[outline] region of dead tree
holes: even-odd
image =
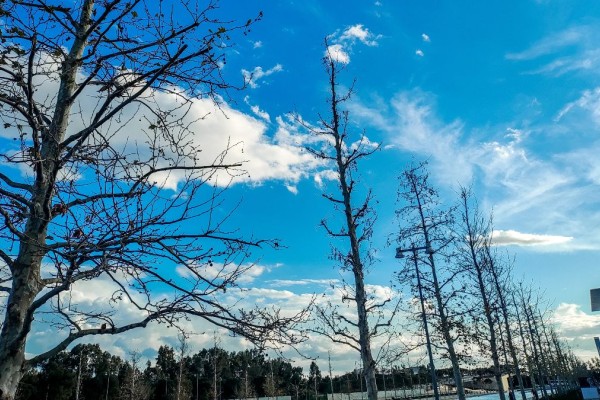
[[[96,334],[117,334],[154,323],[176,324],[182,316],[196,316],[257,342],[273,339],[292,341],[299,339],[287,325],[294,320],[258,307],[224,303],[221,296],[251,266],[247,261],[251,249],[273,243],[242,236],[213,212],[224,205],[224,190],[230,177],[240,173],[240,160],[229,160],[227,146],[207,156],[193,134],[206,115],[198,115],[194,108],[197,101],[219,102],[230,85],[222,79],[219,66],[224,60],[224,50],[233,44],[231,35],[245,34],[256,19],[240,23],[220,21],[214,17],[217,1],[207,1],[203,6],[192,0],[177,1],[166,7],[164,3],[141,0],[79,0],[62,6],[60,2],[7,0],[0,3],[0,90],[1,124],[13,140],[4,140],[0,178],[0,293],[6,297],[0,341],[0,400],[13,399],[24,369],[61,351],[76,340]],[[70,290],[100,278],[113,287],[105,310],[90,310],[76,304]],[[34,320],[55,325],[57,340],[41,353],[26,360],[25,348]],[[118,309],[123,302],[138,309],[138,319],[120,319]]]
[[[495,271],[491,271],[492,261],[487,257],[490,253],[485,250],[491,246],[491,224],[489,220],[483,217],[469,190],[461,187],[459,211],[460,222],[457,226],[458,257],[465,270],[469,272],[477,288],[475,296],[481,301],[482,308],[475,311],[480,313],[482,310],[486,321],[486,331],[487,345],[490,350],[496,383],[500,400],[505,400],[505,395],[503,387],[497,333],[497,327],[495,315],[494,293],[489,281],[490,275]]]
[[[329,338],[336,343],[342,343],[356,350],[360,354],[363,367],[362,376],[366,384],[368,399],[373,400],[377,399],[376,368],[376,359],[371,348],[372,339],[387,329],[396,311],[396,306],[386,311],[386,307],[394,303],[391,298],[380,301],[369,293],[365,281],[366,270],[371,261],[368,245],[373,232],[374,212],[371,206],[372,194],[368,189],[362,200],[358,200],[360,193],[356,173],[359,160],[369,156],[379,148],[371,143],[363,134],[357,135],[355,143],[351,143],[352,137],[348,129],[349,113],[341,109],[343,103],[351,97],[352,89],[341,96],[338,92],[338,73],[341,67],[332,57],[326,56],[324,62],[328,77],[330,96],[328,100],[330,115],[328,119],[321,118],[318,127],[310,126],[298,119],[317,139],[317,143],[308,149],[317,159],[323,162],[335,172],[335,189],[322,195],[338,210],[341,228],[334,227],[332,223],[324,219],[321,224],[330,237],[344,242],[343,247],[334,248],[332,258],[339,263],[342,270],[350,272],[354,282],[347,284],[343,281],[342,294],[342,302],[354,303],[357,312],[350,314],[340,310],[339,306],[331,303],[315,308],[316,323],[313,331]]]
[[[493,286],[497,300],[501,317],[499,320],[503,326],[503,330],[506,336],[506,343],[513,365],[514,372],[518,382],[522,400],[526,400],[526,396],[520,363],[517,353],[515,340],[511,327],[512,323],[510,312],[510,301],[509,296],[511,288],[509,286],[511,269],[509,264],[502,264],[498,259],[497,254],[493,253],[489,246],[485,249],[488,266],[490,270]]]
[[[400,188],[399,198],[404,205],[397,213],[399,217],[401,226],[398,239],[401,249],[410,249],[416,246],[424,248],[426,255],[419,260],[429,267],[429,272],[422,277],[424,292],[428,292],[434,307],[433,313],[437,322],[437,330],[443,341],[443,345],[438,344],[445,352],[451,363],[459,400],[465,400],[465,394],[458,353],[455,344],[463,334],[464,326],[459,315],[466,310],[456,311],[454,319],[451,315],[452,306],[463,302],[457,301],[464,292],[464,284],[461,280],[464,272],[447,262],[446,267],[447,276],[441,280],[441,270],[436,262],[447,258],[444,253],[453,239],[452,230],[454,209],[441,209],[437,192],[428,182],[428,174],[424,164],[406,169],[400,177]]]

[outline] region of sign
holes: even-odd
[[[591,307],[591,311],[600,311],[600,288],[596,288],[598,289],[591,289],[590,291]]]

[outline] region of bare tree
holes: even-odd
[[[488,267],[496,296],[500,314],[499,323],[502,324],[501,329],[506,337],[505,348],[510,353],[513,369],[518,382],[522,400],[526,400],[525,390],[520,361],[517,354],[517,348],[516,339],[513,334],[512,326],[515,322],[510,313],[510,294],[512,289],[509,284],[511,276],[511,263],[507,262],[503,264],[488,245],[485,250]]]
[[[494,286],[490,284],[490,277],[495,272],[491,269],[493,260],[488,257],[491,244],[491,221],[483,216],[477,204],[473,199],[471,192],[465,188],[460,189],[460,203],[459,208],[460,222],[457,226],[458,257],[465,270],[469,271],[477,289],[475,295],[481,302],[482,308],[478,308],[475,312],[479,313],[483,311],[486,323],[486,343],[489,348],[493,364],[494,374],[500,400],[506,400],[502,381],[502,370],[500,366],[499,343],[497,336],[497,326],[495,318]]]
[[[441,209],[437,191],[429,185],[425,164],[409,167],[400,177],[400,189],[399,198],[403,205],[397,213],[399,217],[401,226],[398,240],[402,250],[420,247],[425,249],[425,258],[418,256],[421,262],[429,267],[429,272],[421,277],[423,291],[426,297],[431,299],[433,307],[432,314],[436,317],[437,329],[443,340],[443,348],[451,363],[459,400],[465,400],[465,392],[460,367],[460,357],[456,349],[455,344],[463,334],[464,326],[460,316],[465,310],[459,310],[461,301],[457,301],[464,292],[464,284],[461,279],[464,271],[446,262],[446,277],[441,279],[439,267],[436,262],[444,259],[444,253],[453,239],[451,229],[454,219],[454,209]],[[450,314],[454,305],[454,317]],[[412,271],[411,267],[402,271]]]
[[[232,177],[241,172],[239,160],[228,160],[227,153],[234,144],[206,153],[193,134],[206,115],[196,115],[194,100],[220,102],[229,84],[223,80],[219,66],[224,60],[224,52],[232,43],[231,34],[245,34],[255,20],[239,23],[220,21],[213,16],[218,2],[185,0],[169,3],[140,0],[78,0],[66,6],[59,2],[6,0],[0,3],[0,107],[4,131],[14,139],[10,151],[3,153],[0,174],[0,291],[6,298],[0,341],[0,399],[12,399],[26,367],[54,355],[76,340],[89,335],[121,333],[153,322],[175,324],[183,315],[194,315],[258,343],[273,339],[297,341],[296,331],[286,327],[295,317],[284,318],[276,311],[222,302],[220,294],[236,285],[236,280],[253,266],[246,261],[251,248],[274,243],[245,237],[227,225],[228,215],[220,219],[212,211],[224,205],[224,190]],[[89,310],[75,303],[71,288],[99,279],[111,284],[114,291],[105,310]],[[24,350],[34,319],[54,324],[62,338],[45,352],[26,360]],[[139,310],[137,320],[121,320],[116,310],[125,301]]]
[[[136,350],[128,351],[129,359],[124,366],[124,378],[121,384],[120,394],[121,398],[131,400],[145,400],[149,398],[151,390],[148,382],[141,378],[140,364],[141,356],[140,352]]]
[[[325,56],[324,62],[328,76],[330,116],[327,120],[321,117],[319,126],[315,127],[303,124],[320,141],[308,150],[318,159],[331,166],[336,176],[334,193],[324,193],[323,196],[332,203],[339,214],[340,228],[335,227],[330,221],[322,220],[321,224],[330,237],[344,241],[344,247],[333,249],[332,258],[339,263],[342,271],[350,272],[353,279],[352,283],[343,282],[342,293],[342,302],[355,303],[357,313],[350,313],[331,303],[316,307],[315,314],[318,321],[314,331],[329,338],[334,342],[344,344],[356,350],[360,354],[363,367],[362,376],[365,381],[368,399],[373,400],[377,399],[376,368],[376,359],[372,351],[372,342],[373,338],[384,333],[396,311],[391,298],[380,301],[370,294],[365,283],[365,276],[371,261],[368,245],[372,235],[375,216],[371,205],[372,199],[371,191],[367,189],[362,201],[357,199],[361,193],[356,174],[359,161],[373,154],[379,148],[368,140],[364,134],[356,135],[356,142],[351,142],[353,136],[349,131],[349,112],[342,110],[342,104],[351,98],[352,89],[342,95],[338,91],[338,75],[342,66],[331,56]]]
[[[183,398],[189,397],[189,393],[185,390],[184,379],[184,369],[186,362],[186,358],[189,352],[189,345],[188,338],[185,332],[181,332],[178,336],[178,348],[179,368],[177,380],[176,400],[179,400]]]
[[[541,338],[539,334],[538,326],[538,322],[535,311],[539,306],[541,300],[539,294],[537,296],[532,287],[527,287],[520,283],[518,293],[520,302],[519,306],[522,310],[523,324],[526,330],[525,335],[529,340],[529,345],[532,351],[532,361],[533,369],[537,374],[537,382],[541,390],[544,397],[548,398],[548,393],[546,387],[546,382],[548,374],[547,368],[546,355],[542,348]]]

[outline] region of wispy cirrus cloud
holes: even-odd
[[[273,280],[266,282],[274,287],[304,286],[313,285],[320,285],[329,286],[334,285],[339,283],[339,279],[300,279],[296,280],[279,279]]]
[[[556,150],[541,151],[531,147],[530,130],[511,128],[488,128],[483,132],[468,132],[460,119],[449,122],[444,121],[436,114],[436,97],[420,90],[399,92],[388,101],[364,102],[359,99],[349,105],[350,113],[364,124],[377,128],[387,134],[386,149],[412,153],[428,161],[433,175],[448,188],[455,188],[457,184],[468,185],[475,180],[486,195],[479,200],[494,214],[494,222],[499,231],[498,242],[522,246],[539,251],[568,251],[600,248],[598,241],[600,214],[595,211],[594,204],[600,201],[600,194],[589,182],[600,182],[600,164],[593,155],[593,149],[600,149],[600,144],[586,143],[583,148],[561,152]]]
[[[268,123],[270,123],[271,119],[269,113],[261,109],[258,105],[254,105],[250,103],[250,98],[248,95],[244,97],[244,102],[249,106],[250,106],[251,110],[255,115],[263,120]]]
[[[581,71],[596,73],[600,64],[600,49],[597,44],[600,37],[600,29],[591,25],[581,25],[568,28],[550,35],[540,40],[525,50],[506,54],[506,58],[513,61],[535,63],[526,73],[531,74],[546,74],[556,76],[560,76],[570,72]]]

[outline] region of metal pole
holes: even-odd
[[[426,315],[424,299],[422,289],[420,276],[420,272],[418,266],[417,253],[417,249],[413,248],[412,250],[413,254],[413,259],[415,267],[417,278],[418,288],[421,306],[423,323],[425,332],[426,340],[427,352],[428,350],[430,368],[433,391],[435,400],[439,400],[440,399],[438,390],[436,374],[433,358],[430,338],[427,319]]]

